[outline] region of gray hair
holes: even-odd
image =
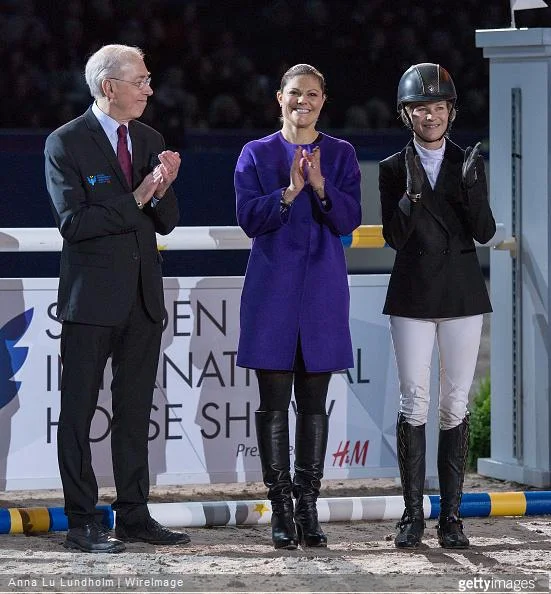
[[[102,88],[102,81],[110,77],[120,76],[122,70],[131,57],[143,59],[144,53],[140,48],[121,44],[110,44],[102,47],[93,54],[88,60],[85,67],[85,78],[91,94],[95,99],[99,99],[104,96]]]

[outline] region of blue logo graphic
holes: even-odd
[[[111,176],[103,173],[97,173],[99,174],[91,175],[87,176],[87,180],[90,185],[93,186],[97,183],[98,184],[106,184],[104,183],[110,184],[111,182]]]
[[[20,370],[26,359],[28,354],[28,347],[15,347],[28,329],[30,325],[33,315],[33,307],[7,322],[0,330],[0,409],[7,405],[17,394],[21,383],[13,379],[16,373]]]

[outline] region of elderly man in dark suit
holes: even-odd
[[[168,234],[179,221],[178,201],[171,186],[180,168],[180,154],[165,149],[162,135],[138,121],[153,91],[141,49],[122,45],[106,45],[93,54],[86,64],[85,77],[95,102],[84,114],[49,134],[45,147],[45,177],[56,223],[64,240],[61,258],[57,316],[62,323],[61,352],[63,367],[58,438],[58,456],[69,526],[65,546],[88,552],[119,552],[125,549],[124,542],[141,541],[157,544],[184,544],[190,541],[186,534],[170,531],[151,518],[147,505],[149,489],[148,448],[149,421],[160,348],[164,310],[161,264],[155,233]],[[116,512],[116,539],[100,525],[95,508],[98,498],[98,488],[91,461],[89,433],[108,356],[112,357],[113,380],[111,385],[113,417],[111,439],[113,466],[117,495],[113,508]]]

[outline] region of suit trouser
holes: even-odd
[[[141,519],[147,515],[147,502],[149,491],[148,442],[149,424],[162,332],[162,323],[152,321],[145,310],[140,292],[127,318],[121,325],[110,327],[67,322],[63,322],[61,337],[61,355],[63,366],[61,386],[61,406],[58,429],[58,458],[65,499],[65,510],[71,528],[95,520],[95,508],[98,498],[98,488],[92,464],[89,435],[108,356],[112,357],[113,380],[111,384],[112,404],[111,446],[113,469],[117,497],[113,505],[118,517]]]
[[[483,318],[481,314],[472,316],[438,319],[420,319],[394,316],[390,316],[390,326],[397,365],[400,388],[400,411],[407,422],[414,426],[420,426],[427,422],[430,399],[430,386],[431,362],[435,337],[438,344],[440,365],[439,416],[440,429],[447,430],[458,426],[467,414],[468,396],[474,375],[479,349]]]

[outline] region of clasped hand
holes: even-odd
[[[143,204],[149,202],[154,194],[159,200],[163,197],[169,187],[177,177],[181,162],[180,153],[167,150],[160,153],[158,156],[160,163],[147,175],[139,186],[134,191],[135,198]]]
[[[159,183],[155,193],[156,198],[162,198],[169,187],[177,177],[181,161],[179,153],[167,150],[165,150],[158,155],[160,163],[155,169],[153,173],[159,178]]]
[[[307,181],[312,187],[317,188],[323,186],[324,178],[321,170],[320,157],[320,147],[315,147],[311,153],[299,146],[295,151],[290,171],[290,182],[288,190],[285,195],[285,199],[289,202],[293,200],[303,188]]]

